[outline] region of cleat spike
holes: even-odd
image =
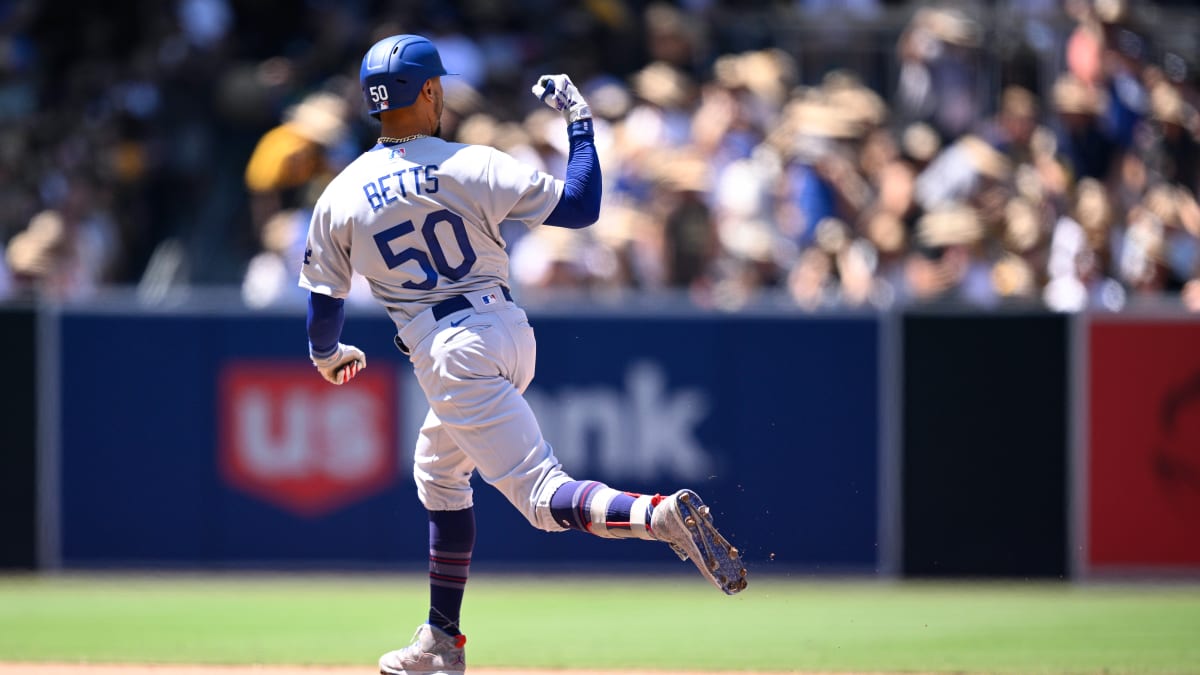
[[[745,568],[741,568],[739,572],[740,578],[745,579],[748,573],[747,569]]]
[[[728,553],[729,557],[732,559],[736,559],[739,555],[739,550],[735,547],[730,547]]]
[[[679,497],[679,501],[684,502],[682,503],[689,504],[691,501],[691,494],[687,492],[683,492]]]
[[[710,514],[710,509],[707,505],[703,505],[698,508],[699,514],[704,517],[708,517]]]
[[[743,590],[748,586],[748,582],[744,579],[743,579],[738,583],[738,587],[737,590],[739,591]]]
[[[697,523],[694,517],[689,516],[683,520],[686,526],[695,528]]]
[[[718,561],[714,558],[710,557],[706,559],[706,563],[710,571],[714,571],[714,572],[718,569],[719,565]]]

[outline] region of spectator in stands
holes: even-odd
[[[262,248],[249,260],[242,282],[243,300],[251,306],[260,307],[280,302],[301,303],[306,296],[295,284],[295,265],[304,257],[306,237],[313,205],[326,183],[357,153],[344,147],[352,140],[348,118],[350,107],[335,81],[329,88],[308,94],[297,104],[285,110],[283,121],[265,134],[258,142],[246,166],[244,178],[250,197],[252,225]],[[351,301],[369,302],[369,292],[360,276],[352,286]]]
[[[982,138],[1006,156],[1013,166],[1032,162],[1032,142],[1034,134],[1038,127],[1039,104],[1035,95],[1026,88],[1014,85],[1004,89],[1000,98],[1000,107],[998,113],[979,133]]]
[[[1065,74],[1055,83],[1053,93],[1055,106],[1061,127],[1059,143],[1062,152],[1067,159],[1070,170],[1076,178],[1092,178],[1106,180],[1113,167],[1117,147],[1110,130],[1105,128],[1101,116],[1107,104],[1107,96],[1104,91],[1088,84],[1075,76]]]
[[[9,242],[6,253],[6,261],[20,292],[33,293],[59,301],[81,300],[92,296],[111,279],[119,253],[115,229],[110,218],[90,201],[94,191],[80,180],[71,185],[61,209],[48,209],[35,215],[26,227]]]
[[[897,95],[900,118],[906,122],[919,121],[930,123],[943,138],[952,139],[967,131],[980,117],[978,96],[980,59],[977,51],[981,45],[980,26],[962,10],[951,7],[923,7],[915,12],[898,45],[901,66]]]
[[[1200,187],[1200,145],[1197,141],[1196,134],[1198,122],[1196,111],[1187,104],[1175,85],[1164,80],[1155,82],[1150,93],[1150,119],[1146,129],[1146,147],[1142,154],[1149,160],[1151,172],[1156,179],[1182,186],[1195,195]]]

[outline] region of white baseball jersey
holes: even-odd
[[[309,290],[338,298],[347,297],[353,270],[366,277],[373,295],[382,303],[399,329],[431,304],[464,293],[507,283],[509,263],[499,225],[505,219],[521,221],[532,227],[542,223],[554,209],[563,193],[563,182],[491,147],[448,142],[425,136],[399,145],[377,146],[350,163],[326,188],[314,208],[299,285]]]

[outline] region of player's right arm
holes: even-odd
[[[480,202],[482,219],[493,228],[505,220],[515,220],[532,227],[543,224],[574,228],[586,227],[598,220],[602,188],[602,177],[594,143],[590,110],[566,75],[541,76],[533,89],[535,94],[549,106],[561,111],[567,121],[571,142],[566,179],[562,180],[534,168],[499,150],[486,148],[480,176],[480,189],[475,197]]]
[[[542,75],[532,89],[533,94],[550,107],[562,112],[567,123],[570,145],[565,179],[562,194],[554,209],[545,220],[545,224],[571,228],[586,227],[598,220],[602,193],[602,177],[594,141],[592,118],[590,108],[568,75]]]

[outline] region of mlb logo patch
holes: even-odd
[[[482,296],[480,300],[481,300],[482,304],[487,305],[497,302],[497,299],[494,293],[490,293]]]
[[[393,148],[390,152],[389,159],[393,159],[398,156],[402,158],[406,156],[406,151],[402,146],[397,148]]]

